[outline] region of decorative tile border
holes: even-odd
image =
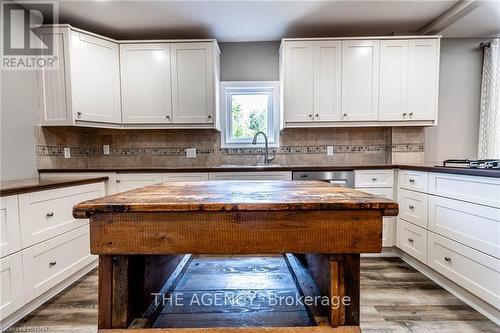
[[[192,147],[180,148],[110,148],[110,155],[104,155],[102,149],[89,147],[85,148],[75,147],[70,147],[72,156],[170,156],[185,156],[185,149]],[[420,143],[407,143],[409,144],[385,145],[333,145],[334,154],[357,153],[380,152],[424,152],[424,145]],[[202,155],[216,154],[225,155],[259,155],[264,152],[264,148],[197,148],[197,154]],[[320,146],[283,146],[270,149],[277,154],[318,154],[325,155],[327,150],[327,145]],[[37,146],[37,156],[64,156],[64,147],[42,146]]]

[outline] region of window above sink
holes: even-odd
[[[249,81],[245,82],[227,81],[221,83],[221,147],[226,148],[240,148],[259,147],[263,142],[263,138],[259,137],[257,146],[252,145],[252,140],[255,134],[260,131],[267,135],[270,147],[277,147],[279,143],[279,82],[273,81]]]

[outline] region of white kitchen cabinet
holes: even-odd
[[[122,110],[122,120],[124,124],[141,124],[169,123],[172,121],[171,98],[171,76],[170,53],[170,44],[164,43],[159,44],[124,44],[120,45],[120,64],[121,86]]]
[[[15,311],[24,305],[24,296],[23,273],[21,251],[0,259],[0,286],[1,290],[0,297],[0,320],[2,320]]]
[[[378,120],[379,80],[379,40],[346,40],[342,42],[342,120],[347,121],[371,121]]]
[[[314,82],[313,86],[314,92],[313,120],[317,121],[338,121],[341,117],[341,77],[342,55],[342,41],[314,41]]]
[[[356,188],[362,188],[366,187],[373,188],[392,188],[394,184],[394,169],[380,169],[378,170],[355,170],[355,184]]]
[[[214,75],[214,70],[217,71],[214,60],[215,46],[215,42],[203,42],[199,43],[175,43],[171,44],[172,86],[172,107],[173,121],[177,123],[191,124],[194,123],[202,124],[214,122],[217,105],[215,90],[219,88]]]
[[[95,183],[28,193],[19,195],[19,215],[21,230],[21,237],[22,247],[25,248],[82,226],[88,224],[88,219],[75,219],[72,215],[72,207],[80,202],[105,196],[105,192],[104,183]]]
[[[16,195],[12,196],[0,197],[0,256],[3,257],[21,249],[20,228],[18,208],[18,197]]]
[[[116,43],[80,32],[71,31],[71,70],[72,78],[71,82],[73,98],[73,107],[76,120],[94,122],[117,123],[121,122],[120,88],[119,65],[119,55],[118,46]]]
[[[150,185],[158,184],[162,182],[162,175],[159,173],[126,173],[122,174],[117,174],[116,181],[117,187],[116,185],[117,192],[123,192]]]
[[[201,181],[207,181],[208,179],[208,173],[198,173],[192,172],[194,173],[171,173],[163,174],[162,177],[162,181],[163,183],[168,182],[180,182]]]
[[[97,259],[97,257],[90,254],[89,247],[90,241],[88,224],[76,229],[60,235],[51,239],[22,250],[23,267],[24,275],[25,301],[28,302],[42,294],[79,271]]]
[[[398,192],[399,214],[400,218],[426,229],[428,228],[428,223],[427,219],[428,211],[428,194],[412,191],[411,191],[400,188]]]
[[[399,218],[398,217],[397,226],[397,230],[396,241],[397,247],[404,251],[423,263],[427,263],[427,237],[428,231],[425,229]]]
[[[284,87],[283,98],[284,117],[285,122],[301,122],[312,121],[314,116],[313,92],[314,78],[314,41],[291,41],[285,43],[282,51],[283,63],[283,83]]]
[[[209,173],[209,180],[213,181],[230,180],[243,180],[241,181],[248,180],[264,181],[267,180],[274,180],[291,181],[292,173],[288,171],[256,171],[254,172],[213,172]]]
[[[407,118],[408,88],[408,40],[382,40],[380,43],[380,83],[379,120],[403,120]]]
[[[66,25],[39,28],[38,33],[42,35],[41,40],[47,42],[53,38],[55,46],[54,56],[58,57],[55,63],[56,69],[42,69],[38,71],[38,89],[40,113],[38,122],[42,125],[88,125],[93,123],[120,124],[121,118],[119,63],[118,44],[109,39],[74,30]]]
[[[408,118],[411,120],[433,120],[437,119],[439,78],[439,39],[416,39],[409,41],[408,57],[408,97],[407,106]]]

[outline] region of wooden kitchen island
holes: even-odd
[[[100,332],[145,332],[151,330],[158,332],[291,332],[359,332],[359,254],[381,252],[382,217],[398,215],[398,206],[395,202],[358,191],[315,181],[220,181],[160,184],[81,203],[75,206],[73,212],[74,218],[90,218],[90,245],[92,253],[99,255],[99,293],[98,324]],[[301,280],[305,276],[296,268],[303,263],[323,296],[348,299],[347,304],[310,306],[309,312],[316,326],[294,327],[170,328],[151,329],[162,308],[161,304],[155,304],[153,293],[168,294],[189,263],[190,254],[240,255],[247,254],[284,254],[301,294],[308,295],[312,289]],[[326,325],[319,318],[322,313],[327,317]]]

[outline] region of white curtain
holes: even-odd
[[[487,159],[500,158],[500,39],[496,39],[492,41],[490,46],[484,48],[484,58],[482,76],[480,115],[480,122],[479,137],[478,158],[483,159]]]

